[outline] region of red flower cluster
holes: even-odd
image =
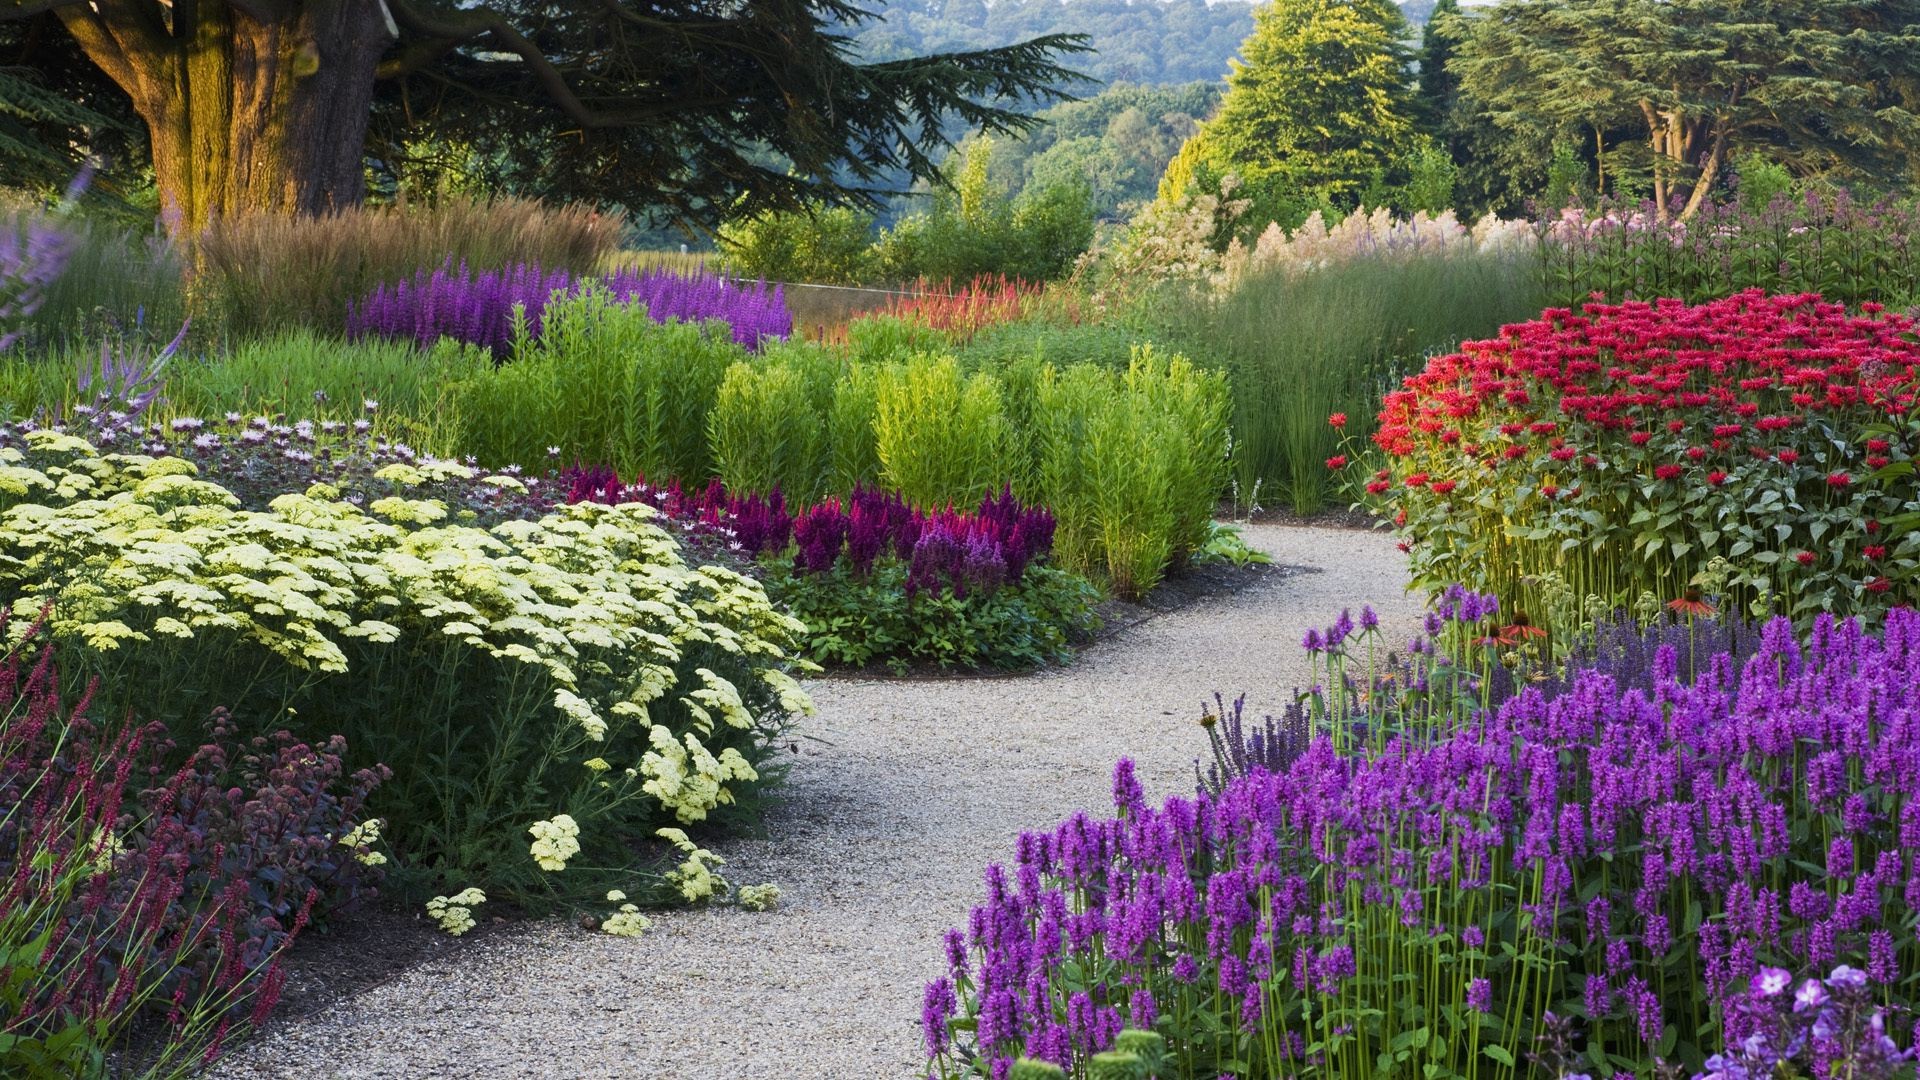
[[[1436,358],[1385,400],[1376,441],[1392,455],[1415,453],[1423,433],[1463,427],[1463,421],[1493,418],[1536,434],[1514,407],[1540,401],[1544,409],[1601,431],[1624,431],[1636,446],[1652,441],[1648,425],[1677,423],[1723,440],[1741,436],[1747,426],[1727,417],[1759,416],[1753,427],[1770,432],[1789,430],[1797,421],[1796,413],[1865,410],[1886,414],[1904,413],[1918,400],[1920,353],[1912,320],[1899,315],[1857,316],[1813,296],[1769,296],[1751,292],[1691,308],[1675,300],[1587,306],[1581,314],[1550,308],[1540,320],[1505,327],[1500,338],[1465,343],[1461,352]]]
[[[1430,560],[1438,587],[1458,580],[1514,603],[1538,601],[1526,594],[1528,574],[1554,569],[1630,600],[1644,591],[1671,598],[1716,556],[1758,597],[1788,596],[1803,587],[1784,575],[1818,561],[1853,599],[1903,589],[1904,568],[1890,581],[1879,570],[1909,567],[1908,550],[1869,540],[1879,519],[1920,511],[1892,478],[1920,445],[1920,391],[1920,328],[1913,317],[1876,310],[1858,314],[1814,296],[1747,293],[1691,307],[1677,300],[1589,304],[1580,310],[1558,309],[1437,358],[1385,397],[1374,438],[1390,465],[1368,488],[1384,513],[1405,514],[1418,579]]]

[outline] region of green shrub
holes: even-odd
[[[920,356],[879,369],[876,380],[873,431],[883,484],[916,505],[934,507],[971,504],[998,487],[1006,478],[1003,458],[1008,442],[1000,384],[990,373],[965,375],[952,357]]]
[[[993,147],[989,139],[970,145],[959,164],[953,190],[938,191],[929,210],[902,219],[881,236],[875,247],[881,275],[891,281],[935,280],[966,281],[982,275],[999,275],[1033,282],[1062,278],[1093,241],[1094,223],[1091,190],[1079,181],[1032,186],[1011,200],[987,176]]]
[[[1144,343],[1144,334],[1117,322],[1101,321],[1073,324],[1029,317],[982,328],[955,351],[958,358],[970,369],[1003,367],[1020,360],[1033,359],[1063,367],[1084,362],[1122,370],[1129,364],[1135,346]]]
[[[874,279],[876,269],[873,248],[873,216],[846,207],[814,212],[770,212],[745,220],[723,226],[718,237],[731,268],[745,276],[778,282],[853,285]]]
[[[276,498],[268,511],[236,510],[231,492],[194,477],[181,459],[99,454],[81,439],[39,430],[0,447],[0,594],[10,601],[16,637],[51,603],[50,634],[68,678],[99,678],[98,710],[178,723],[199,722],[218,704],[277,729],[316,722],[345,736],[359,764],[386,763],[394,772],[373,801],[404,880],[417,885],[474,885],[527,905],[608,887],[598,870],[562,876],[529,853],[529,826],[576,827],[582,866],[619,870],[632,864],[630,841],[654,828],[704,820],[752,789],[770,725],[805,700],[780,669],[803,627],[774,610],[758,583],[717,567],[688,568],[649,507],[585,504],[484,529],[449,522],[445,503],[393,495],[356,507],[325,486]],[[381,478],[401,489],[431,474],[474,472],[454,464],[383,468]]]
[[[1066,662],[1071,656],[1071,645],[1091,634],[1099,622],[1092,608],[1100,595],[1085,578],[1051,566],[1028,566],[1019,583],[1006,585],[986,595],[907,591],[908,565],[889,559],[862,576],[843,562],[826,573],[795,573],[791,559],[766,563],[765,583],[770,597],[807,626],[805,657],[818,663],[859,668],[882,662],[900,672],[919,663],[943,668],[1020,670]]]
[[[514,464],[538,470],[555,459],[611,465],[624,474],[691,479],[714,475],[708,448],[709,417],[727,368],[749,356],[721,325],[657,324],[642,309],[617,303],[602,291],[590,288],[548,306],[539,338],[518,334],[512,361],[473,375],[453,388],[461,451],[495,467]]]
[[[857,487],[878,485],[882,469],[875,434],[879,372],[875,365],[855,362],[848,365],[835,385],[827,416],[827,436],[828,442],[826,491],[835,494],[848,494]]]
[[[804,372],[797,365],[779,362],[753,364],[742,361],[730,366],[721,385],[707,431],[716,475],[732,490],[759,492],[781,491],[793,499],[812,499],[821,480],[824,429],[821,410],[816,407]]]
[[[1124,374],[1084,364],[1060,371],[1048,367],[1036,381],[1033,408],[1034,481],[1027,497],[1054,510],[1057,518],[1056,558],[1063,566],[1102,575],[1119,595],[1133,597],[1153,588],[1168,567],[1202,547],[1225,478],[1227,386],[1222,375],[1202,372],[1183,358],[1164,359],[1149,347],[1141,347]]]

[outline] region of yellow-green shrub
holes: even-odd
[[[1224,376],[1199,370],[1182,357],[1167,359],[1146,347],[1138,348],[1125,374],[1084,363],[1061,370],[1046,365],[1032,382],[1031,421],[1032,482],[1024,497],[1052,508],[1056,515],[1055,559],[1065,567],[1104,576],[1119,595],[1134,596],[1154,586],[1168,567],[1184,559],[1202,542],[1225,477],[1228,396]]]
[[[999,381],[987,372],[964,376],[956,359],[923,355],[879,369],[876,381],[873,431],[884,485],[901,493],[909,503],[922,506],[966,505],[981,498],[1006,480],[1003,458],[1008,442]]]
[[[823,427],[821,411],[814,406],[806,373],[796,365],[778,362],[737,362],[727,370],[708,424],[708,437],[716,474],[730,490],[762,493],[780,490],[793,500],[812,500],[822,479]]]
[[[648,507],[585,504],[483,530],[449,519],[443,503],[390,496],[357,508],[323,485],[275,499],[267,512],[239,510],[228,490],[195,478],[184,460],[101,453],[74,436],[35,431],[20,441],[0,435],[0,597],[11,606],[16,637],[50,604],[50,633],[66,676],[100,678],[102,715],[128,711],[183,727],[222,705],[269,725],[344,733],[357,755],[395,770],[376,806],[404,870],[534,900],[571,881],[534,862],[526,830],[562,813],[578,824],[590,865],[621,867],[635,831],[701,820],[750,788],[768,724],[805,701],[782,668],[801,626],[772,608],[759,584],[719,567],[687,567]],[[389,466],[383,477],[402,486],[457,463]]]

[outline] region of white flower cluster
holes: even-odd
[[[337,843],[351,849],[357,861],[366,866],[379,866],[387,863],[387,856],[371,849],[380,840],[381,819],[368,819],[341,836]]]
[[[725,878],[713,872],[707,864],[722,865],[725,860],[693,843],[684,831],[674,828],[657,829],[657,835],[671,842],[687,857],[678,867],[666,875],[668,881],[678,887],[684,899],[691,903],[709,899],[729,888]]]
[[[437,896],[428,901],[425,906],[428,916],[436,921],[441,929],[453,936],[460,936],[475,926],[472,910],[487,900],[481,889],[470,887],[452,896]]]
[[[633,903],[622,903],[627,897],[621,890],[611,890],[605,895],[609,902],[620,903],[620,908],[600,922],[602,931],[614,936],[627,937],[638,937],[651,927],[651,922]]]
[[[569,859],[580,851],[578,824],[570,815],[560,814],[548,820],[536,822],[527,830],[535,839],[530,848],[531,855],[542,869],[551,872],[563,871]]]
[[[721,566],[688,567],[649,506],[583,504],[561,508],[537,521],[511,521],[486,529],[450,522],[444,505],[430,500],[382,499],[363,510],[326,485],[276,498],[265,512],[239,509],[231,492],[196,478],[193,464],[179,459],[100,453],[82,438],[37,430],[19,446],[0,446],[0,591],[14,600],[9,644],[15,644],[50,602],[52,638],[102,652],[209,637],[255,643],[302,672],[342,673],[349,667],[347,647],[443,640],[541,670],[553,685],[555,751],[619,799],[630,784],[688,823],[733,800],[729,785],[759,778],[737,749],[710,750],[717,730],[749,729],[756,721],[735,684],[706,666],[690,670],[689,651],[723,654],[776,690],[785,709],[811,709],[802,691],[779,670],[804,627],[772,606],[759,584]],[[458,462],[428,462],[382,468],[381,477],[403,486],[446,475],[478,476]],[[640,762],[607,754],[612,745],[629,746]],[[683,711],[693,720],[687,731],[669,717]]]
[[[1436,215],[1420,212],[1407,219],[1396,218],[1388,208],[1377,208],[1369,212],[1357,210],[1330,227],[1318,210],[1291,234],[1276,223],[1268,226],[1250,250],[1236,240],[1225,254],[1216,284],[1227,288],[1249,275],[1273,272],[1300,274],[1356,260],[1404,258],[1425,255],[1451,255],[1527,249],[1537,240],[1533,225],[1523,220],[1504,221],[1490,212],[1469,229],[1449,210]]]
[[[736,899],[740,906],[752,911],[766,911],[774,907],[780,898],[781,892],[777,884],[770,883],[742,886],[736,891]]]
[[[641,788],[661,803],[674,809],[678,819],[684,823],[700,822],[719,805],[733,803],[733,797],[727,785],[730,780],[752,781],[758,779],[757,771],[733,748],[725,748],[716,758],[691,731],[676,740],[672,732],[663,725],[655,725],[650,732],[651,749],[644,754],[639,771],[645,778]]]

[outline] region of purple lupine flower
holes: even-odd
[[[1470,981],[1466,992],[1465,1001],[1469,1008],[1481,1013],[1490,1013],[1492,1009],[1492,990],[1490,981],[1485,978],[1475,978]]]

